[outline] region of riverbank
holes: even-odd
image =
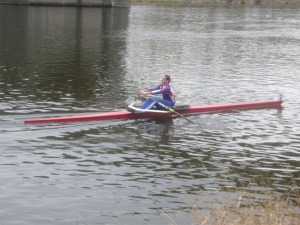
[[[169,5],[190,6],[213,5],[262,5],[283,6],[300,6],[300,0],[118,0],[110,0],[100,1],[88,0],[80,3],[76,0],[54,1],[25,0],[27,1],[18,0],[14,1],[10,0],[0,0],[0,4],[15,4],[38,5],[49,5],[72,6],[79,6],[102,7],[107,7],[117,6],[115,7],[130,6],[131,4],[158,5]]]
[[[223,197],[223,202],[213,202],[210,210],[201,209],[201,207],[194,206],[193,220],[198,224],[208,225],[212,224],[237,225],[241,224],[246,225],[263,225],[267,224],[278,225],[292,225],[299,224],[300,220],[299,210],[300,209],[299,195],[298,186],[295,186],[291,193],[287,193],[286,196],[271,192],[269,193],[263,193],[263,200],[258,197],[261,193],[251,194],[245,190],[241,192],[237,190],[227,192],[226,196]]]
[[[298,0],[132,0],[132,3],[139,4],[168,4],[189,5],[204,5],[211,4],[230,5],[228,4],[235,5],[272,5],[285,6],[283,5],[292,6],[300,6],[300,1]]]

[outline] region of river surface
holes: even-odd
[[[0,202],[0,213],[1,225],[24,225],[41,224],[45,225],[106,224],[171,224],[190,224],[194,222],[193,213],[195,207],[208,210],[217,203],[221,204],[230,189],[239,197],[239,190],[246,190],[253,194],[253,198],[262,198],[269,193],[287,194],[295,185],[299,187],[300,161],[300,15],[298,9],[257,7],[252,6],[200,7],[134,6],[127,8],[40,7],[0,5]],[[248,101],[261,101],[278,99],[281,93],[284,99],[283,109],[266,109],[195,115],[189,117],[195,124],[178,117],[168,121],[154,121],[132,120],[79,122],[60,124],[25,125],[23,121],[27,119],[109,111],[126,108],[126,99],[134,96],[139,90],[158,84],[165,73],[170,74],[177,96],[177,104],[188,104],[192,105]]]

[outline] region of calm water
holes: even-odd
[[[33,7],[0,5],[0,166],[1,172],[0,211],[1,225],[58,224],[171,224],[170,217],[179,224],[190,224],[193,220],[191,208],[195,206],[208,210],[213,204],[224,201],[227,188],[247,189],[258,196],[264,197],[264,192],[285,193],[292,188],[291,179],[299,185],[300,161],[300,108],[299,104],[300,84],[300,15],[298,9],[286,8],[262,8],[250,7],[200,8],[137,6],[113,9],[60,7]],[[155,121],[94,121],[81,123],[24,125],[23,120],[32,118],[114,110],[126,107],[126,99],[135,95],[140,89],[157,84],[163,73],[171,74],[179,103],[192,104],[204,104],[277,99],[282,92],[285,100],[283,111],[272,109],[198,115],[189,117],[197,123],[191,124],[180,118],[162,123]]]

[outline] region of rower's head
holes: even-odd
[[[168,75],[164,75],[162,79],[162,83],[164,84],[172,82],[171,81],[171,77]]]

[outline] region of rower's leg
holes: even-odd
[[[159,98],[154,98],[155,100],[163,104],[164,105],[169,107],[173,107],[175,105],[170,101]],[[159,110],[166,110],[166,108],[162,106],[157,103],[155,103],[156,108]]]
[[[154,106],[155,102],[153,100],[149,99],[147,99],[147,101],[143,104],[141,108],[144,109],[150,109]]]

